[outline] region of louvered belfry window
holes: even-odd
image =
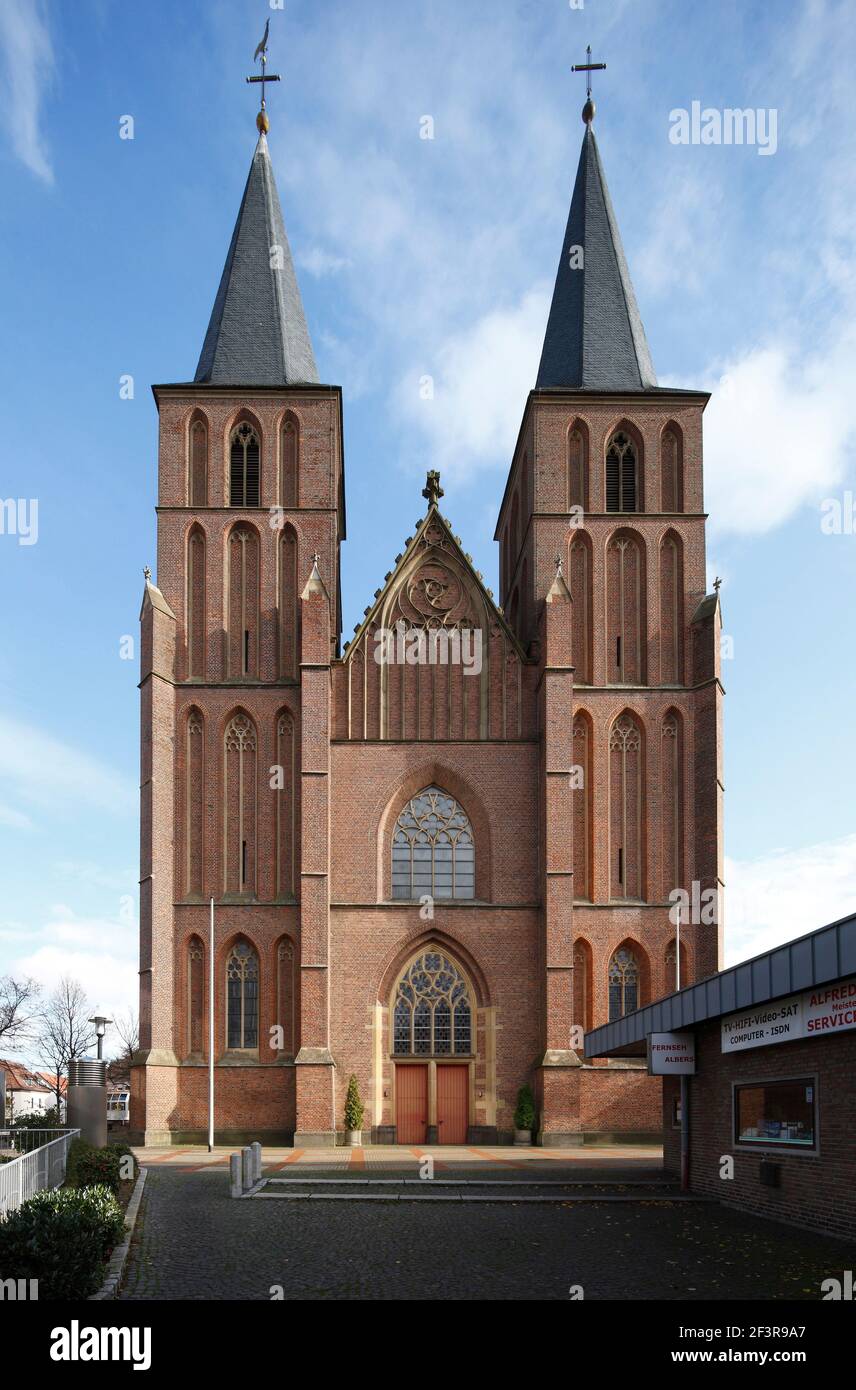
[[[611,440],[606,459],[606,510],[610,512],[635,512],[637,508],[637,465],[636,452],[632,441],[626,434],[619,432]]]
[[[258,507],[259,502],[260,449],[258,436],[252,426],[245,422],[237,427],[232,434],[230,454],[230,506]]]

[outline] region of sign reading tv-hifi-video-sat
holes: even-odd
[[[721,1021],[721,1050],[725,1053],[794,1040],[824,1036],[856,1027],[856,977],[831,985],[818,987],[813,990],[726,1016]]]

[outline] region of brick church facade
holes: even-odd
[[[500,605],[492,599],[446,516],[437,474],[428,474],[424,512],[350,642],[341,646],[340,546],[345,536],[342,389],[320,383],[277,194],[262,116],[261,131],[194,381],[154,388],[160,419],[157,586],[147,578],[142,610],[141,1045],[132,1070],[131,1130],[151,1143],[201,1140],[208,1126],[209,900],[215,899],[213,983],[216,1136],[325,1146],[342,1138],[347,1080],[356,1075],[365,1106],[366,1142],[495,1144],[511,1137],[517,1089],[532,1085],[544,1145],[660,1133],[659,1084],[635,1062],[585,1061],[581,1033],[675,987],[676,948],[669,893],[718,894],[722,875],[720,619],[717,593],[706,594],[702,459],[704,393],[657,386],[587,107],[585,132],[537,380],[526,402],[498,516]],[[721,928],[686,912],[679,934],[682,985],[720,967]]]

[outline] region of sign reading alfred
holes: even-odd
[[[806,992],[724,1017],[721,1023],[721,1052],[731,1052],[799,1039],[824,1035],[856,1027],[856,977],[826,986],[820,986]]]
[[[672,1032],[650,1033],[648,1040],[648,1067],[650,1075],[695,1075],[695,1037],[693,1033]]]

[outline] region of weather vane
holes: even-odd
[[[254,55],[254,62],[260,59],[261,67],[260,75],[247,76],[246,82],[251,84],[256,83],[261,83],[261,95],[260,110],[256,119],[256,124],[260,133],[266,133],[271,126],[266,112],[265,89],[265,82],[278,82],[282,79],[278,74],[266,74],[267,54],[267,49],[270,21],[268,16],[263,36],[256,48]]]
[[[591,72],[606,69],[606,63],[592,63],[591,58],[591,44],[586,48],[587,60],[586,64],[578,64],[572,65],[571,72],[585,72],[590,75],[587,78],[587,99],[582,114],[583,121],[588,125],[592,122],[596,108],[592,99]]]

